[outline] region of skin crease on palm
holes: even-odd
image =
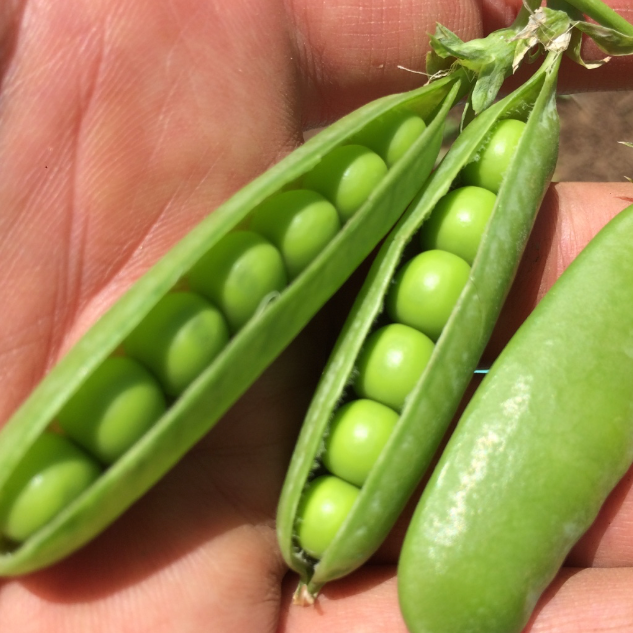
[[[420,69],[436,20],[468,40],[510,23],[518,6],[511,1],[381,0],[208,0],[6,0],[0,6],[0,281],[3,293],[0,327],[0,420],[5,421],[41,377],[79,337],[151,264],[213,208],[300,143],[302,129],[327,123],[373,98],[420,85],[422,77],[397,67]],[[369,566],[325,589],[315,609],[289,606],[296,578],[287,574],[273,533],[275,506],[298,427],[352,290],[343,290],[202,442],[159,484],[99,538],[66,561],[29,577],[0,581],[0,630],[21,633],[150,632],[294,633],[323,630],[397,633],[406,630],[398,612],[394,572],[404,522]],[[555,584],[538,606],[531,632],[630,631],[633,626],[633,493],[629,474],[615,491],[595,525],[574,550]],[[488,356],[493,356],[576,253],[607,220],[633,201],[633,186],[622,184],[560,184],[551,188]],[[622,59],[592,73],[563,66],[561,87],[572,90],[633,88],[633,61]],[[627,19],[633,19],[632,0],[609,0]]]

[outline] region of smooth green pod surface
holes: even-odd
[[[558,120],[555,107],[555,87],[559,58],[553,55],[525,85],[475,118],[458,138],[448,154],[383,245],[356,300],[330,358],[309,409],[290,464],[278,508],[277,523],[279,545],[288,565],[300,575],[300,585],[295,598],[298,603],[311,603],[324,583],[349,573],[366,561],[384,540],[429,465],[477,365],[500,310],[555,165],[558,146]],[[498,121],[515,116],[526,119],[525,132],[509,165],[465,287],[439,339],[427,367],[407,397],[398,422],[385,447],[363,485],[354,506],[321,557],[316,559],[303,551],[296,533],[296,516],[307,482],[321,474],[320,456],[335,409],[350,397],[349,386],[354,381],[356,360],[368,336],[381,318],[386,296],[406,248],[439,200],[447,193],[465,165],[473,159]]]
[[[606,497],[633,461],[633,322],[630,315],[633,302],[633,205],[614,218],[570,265],[502,352],[466,409],[418,505],[404,541],[398,571],[400,604],[411,633],[520,633],[542,592],[553,578],[571,547],[592,523]]]
[[[405,94],[394,95],[372,102],[318,134],[243,189],[214,212],[184,238],[113,306],[45,377],[0,433],[0,494],[29,449],[50,426],[66,403],[160,302],[169,293],[187,286],[191,272],[224,238],[237,229],[248,229],[254,210],[274,196],[302,186],[302,180],[338,148],[353,143],[369,124],[394,109],[411,111],[428,123],[426,128],[404,156],[386,174],[338,233],[290,284],[265,296],[245,324],[240,312],[232,323],[234,330],[227,344],[193,382],[171,400],[166,411],[146,433],[117,459],[81,495],[22,543],[0,543],[0,575],[23,574],[50,564],[73,551],[99,533],[161,477],[199,440],[286,346],[369,253],[400,216],[430,173],[440,148],[445,117],[452,104],[468,89],[465,75],[446,78]],[[202,278],[200,282],[203,295],[207,284]]]

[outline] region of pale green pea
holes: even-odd
[[[110,357],[101,364],[70,399],[56,417],[63,430],[79,444],[106,464],[114,462],[148,430],[164,412],[166,407],[164,395],[157,381],[144,367],[134,360],[124,357]]]
[[[366,147],[359,145],[345,145],[333,150],[310,172],[304,177],[303,186],[307,189],[312,189],[322,194],[334,204],[343,222],[349,220],[368,198],[377,185],[387,173],[387,166],[380,156]]]
[[[40,435],[26,453],[3,488],[0,500],[0,530],[8,538],[21,543],[50,521],[98,478],[101,472],[99,464],[67,439],[59,435],[47,432]]]
[[[251,224],[252,230],[265,236],[280,250],[290,279],[294,279],[327,245],[338,232],[341,226],[337,211],[333,205],[319,194],[309,190],[292,190],[275,195],[257,208],[253,213]]]
[[[457,255],[472,266],[484,232],[496,201],[496,196],[490,191],[481,187],[465,186],[454,190],[443,197],[434,208],[430,218],[422,227],[420,234],[420,241],[423,250],[440,249]]]
[[[166,392],[171,395],[176,396],[183,392],[202,372],[220,352],[228,342],[229,336],[227,325],[221,313],[201,296],[191,292],[173,292],[164,296],[124,342],[125,352],[143,363],[158,377]]]
[[[523,121],[512,119],[506,119],[500,121],[493,127],[484,147],[478,154],[475,159],[464,167],[463,174],[464,184],[482,187],[496,194],[499,190],[503,178],[517,147],[526,125]]]
[[[404,265],[396,274],[393,285],[387,297],[387,309],[390,316],[394,321],[408,325],[422,332],[434,341],[438,339],[452,312],[469,278],[470,267],[462,258],[442,250],[430,250],[419,254]]]
[[[357,138],[357,142],[370,148],[380,155],[390,168],[402,158],[426,128],[424,120],[414,113],[405,111],[390,111],[375,121]]]
[[[206,296],[222,311],[232,331],[237,332],[254,315],[264,299],[282,291],[286,285],[287,278],[281,254],[273,245],[261,236],[251,231],[233,231],[222,238],[193,268],[188,277],[192,289]]]
[[[325,451],[322,458],[325,466],[333,474],[359,487],[363,484],[387,442],[398,420],[398,414],[388,407],[372,400],[360,399],[348,403],[339,408],[332,421],[325,445]]]
[[[419,379],[429,361],[434,348],[433,342],[425,335],[413,328],[399,323],[393,323],[379,329],[369,336],[359,356],[357,364],[358,374],[354,382],[354,389],[359,396],[377,401],[397,411],[401,410],[408,395]]]
[[[297,515],[297,537],[302,548],[311,556],[319,558],[327,548],[349,513],[359,493],[359,489],[337,477],[331,476],[321,476],[314,480],[308,485],[301,502]]]

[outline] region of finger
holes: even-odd
[[[84,2],[70,3],[29,3],[28,19],[13,23],[15,44],[6,65],[0,121],[0,205],[0,284],[3,288],[3,318],[0,324],[0,373],[5,387],[0,404],[0,419],[4,419],[40,377],[85,329],[179,238],[212,209],[299,142],[301,130],[292,113],[297,109],[292,88],[295,74],[283,16],[275,9],[277,3],[246,0],[216,5],[195,0]]]
[[[593,633],[601,631],[628,633],[633,626],[633,604],[629,598],[633,584],[633,569],[628,568],[607,570],[563,568],[557,577],[540,599],[524,633]],[[344,581],[338,581],[326,586],[315,607],[297,607],[289,604],[294,586],[294,578],[289,577],[284,584],[284,599],[279,633],[302,633],[315,630],[327,630],[333,633],[361,630],[365,633],[406,633],[406,628],[398,609],[395,567],[367,568]]]
[[[278,633],[307,633],[311,631],[328,631],[328,633],[347,633],[351,631],[362,631],[362,633],[406,633],[407,630],[398,607],[395,566],[367,566],[342,580],[327,583],[314,606],[304,607],[291,604],[292,595],[296,587],[297,577],[291,573],[284,579],[280,621]]]
[[[564,568],[542,597],[524,633],[586,633],[593,632],[627,633],[633,629],[633,603],[630,599],[631,591],[633,587],[633,568],[613,569],[587,569],[583,570]]]
[[[443,0],[429,0],[423,3],[415,3],[398,0],[381,1],[353,0],[342,5],[336,0],[293,0],[290,15],[301,72],[304,118],[308,127],[322,125],[369,100],[385,94],[413,88],[424,83],[424,77],[407,71],[401,67],[419,71],[425,70],[425,56],[429,49],[429,33],[434,33],[438,21],[465,40],[482,37],[497,29],[510,26],[521,6],[521,0],[507,2],[459,0],[450,3]],[[560,89],[567,92],[594,90],[620,90],[633,87],[633,59],[628,57],[614,59],[601,69],[589,71],[568,60],[564,61],[560,76]],[[633,2],[629,0],[610,0],[609,5],[626,17],[633,17]],[[588,61],[606,57],[591,43],[587,43],[582,51]],[[528,77],[529,69],[520,77]]]
[[[3,631],[30,631],[34,633],[108,633],[112,631],[188,631],[197,633],[209,630],[236,633],[273,631],[279,609],[281,572],[275,556],[276,538],[272,526],[267,529],[251,525],[221,531],[210,540],[209,527],[218,523],[214,510],[223,510],[203,499],[196,500],[197,512],[180,489],[180,501],[166,508],[154,492],[143,504],[142,512],[134,509],[104,537],[52,568],[16,579],[4,579],[0,584],[0,626]],[[184,510],[185,517],[177,517]]]
[[[570,552],[565,564],[572,567],[633,567],[633,468],[631,468],[612,492],[603,506],[599,515],[587,532]]]

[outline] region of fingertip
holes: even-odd
[[[384,95],[411,89],[424,83],[425,58],[429,48],[429,33],[434,33],[438,21],[465,39],[480,37],[484,31],[480,3],[473,0],[446,2],[442,0],[427,0],[423,3],[400,0],[387,0],[380,2],[369,0],[354,0],[341,4],[335,0],[295,0],[289,10],[302,81],[307,127],[323,125],[371,100]]]

